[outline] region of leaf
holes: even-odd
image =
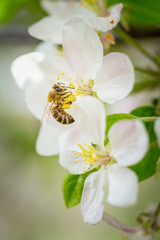
[[[151,79],[153,80],[148,80],[137,82],[134,84],[134,89],[133,87],[132,93],[136,93],[141,91],[143,90],[155,88],[155,87],[160,85],[160,80],[158,79]]]
[[[69,171],[64,179],[63,186],[63,194],[65,203],[67,208],[70,208],[74,206],[79,204],[80,203],[83,189],[85,180],[90,173],[96,171],[96,169],[92,169],[94,170],[88,172],[84,174],[76,175],[70,174]]]
[[[146,155],[139,163],[135,165],[130,167],[137,175],[139,179],[139,181],[142,181],[152,176],[156,173],[157,168],[157,164],[160,154],[160,149],[158,148],[156,136],[154,132],[154,128],[153,127],[154,123],[150,122],[146,122],[145,125],[149,135],[150,143],[150,147]],[[154,107],[150,106],[145,106],[147,107],[140,107],[132,111],[131,114],[132,114],[139,117],[144,116],[156,116]]]
[[[154,0],[150,1],[142,0],[106,0],[108,6],[110,6],[119,3],[123,3],[125,11],[126,14],[129,19],[132,26],[134,26],[138,27],[144,25],[156,25],[160,23],[160,7],[159,0]]]
[[[109,141],[108,137],[108,133],[112,125],[117,122],[121,120],[128,119],[136,119],[136,117],[130,114],[121,113],[119,114],[114,114],[106,116],[106,123],[105,138],[104,145],[108,145],[107,144]]]
[[[33,23],[37,17],[37,20],[44,15],[43,11],[40,6],[40,0],[4,0],[0,0],[0,23],[4,23],[7,22],[18,12],[25,9],[26,10],[27,10],[29,15],[28,17],[32,19],[33,19]],[[22,21],[23,23],[23,20]]]

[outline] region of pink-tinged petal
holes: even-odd
[[[86,136],[85,132],[79,129],[70,129],[72,130],[65,131],[61,136],[59,140],[59,147],[60,155],[59,159],[60,163],[62,166],[70,171],[70,173],[75,174],[82,174],[84,170],[83,166],[84,167],[85,165],[85,171],[87,171],[89,167],[89,165],[87,165],[83,162],[83,158],[84,157],[77,155],[82,153],[82,152],[81,148],[77,145],[80,144],[85,148],[84,143],[88,144],[92,144],[90,143],[90,139]]]
[[[104,207],[103,201],[104,195],[104,187],[107,181],[107,172],[105,169],[101,168],[99,171],[92,173],[87,177],[85,181],[84,186],[81,203],[81,209],[84,220],[84,222],[91,224],[98,224],[101,220],[103,215]]]
[[[103,101],[107,103],[112,104],[119,100],[120,100],[126,97],[131,91],[133,87],[134,81],[134,70],[131,62],[127,55],[120,53],[110,53],[103,58],[103,63],[101,68],[99,71],[95,80],[95,84],[93,88],[93,90],[97,92],[98,97]]]
[[[98,70],[99,70],[102,63],[103,54],[103,50],[102,45],[98,36],[94,30],[80,17],[76,16],[72,18],[67,22],[66,22],[65,26],[63,30],[63,45],[64,53],[66,57],[67,61],[73,70],[82,78],[85,83],[90,79],[95,79]]]
[[[43,9],[47,11],[49,14],[60,17],[61,18],[66,19],[66,20],[74,15],[80,15],[87,19],[91,18],[96,16],[95,13],[84,7],[83,6],[80,2],[66,1],[53,1],[45,0],[41,2]]]
[[[62,42],[62,31],[65,21],[65,19],[59,17],[49,16],[50,17],[45,17],[31,26],[29,28],[29,34],[34,37],[38,39],[56,44],[61,44]]]
[[[86,96],[84,97],[78,97],[77,99],[77,103],[78,107],[77,110],[79,110],[80,117],[81,121],[80,126],[87,134],[92,139],[92,143],[97,144],[103,146],[104,142],[105,129],[106,125],[106,116],[105,111],[104,104],[96,98],[91,96]]]
[[[108,17],[97,17],[89,20],[89,21],[94,28],[99,31],[106,32],[107,32],[112,29],[117,25],[120,20],[120,17],[121,11],[123,7],[123,5],[121,4],[116,5],[112,10],[111,13]]]
[[[109,140],[111,144],[111,154],[121,166],[128,166],[133,165],[137,163],[142,160],[142,159],[145,155],[148,149],[148,145],[149,141],[147,132],[144,125],[141,121],[137,120],[123,120],[116,123],[110,128],[108,136],[109,136]]]
[[[58,122],[50,115],[49,119],[48,120],[45,125],[45,126],[42,125],[37,139],[36,148],[37,153],[44,156],[49,156],[54,155],[59,153],[59,146],[58,141],[59,143],[59,138],[64,131],[66,131],[72,128],[77,124],[75,123],[68,125],[64,125]]]
[[[123,207],[127,207],[133,205],[137,202],[138,186],[138,179],[135,173],[131,170],[125,167],[119,166],[117,165],[119,164],[115,164],[108,167],[108,192],[107,201],[111,204],[115,206]]]
[[[14,61],[11,66],[11,70],[13,77],[14,77],[17,84],[21,89],[26,90],[31,86],[36,83],[37,83],[43,79],[43,74],[40,68],[40,64],[43,63],[44,59],[45,58],[43,53],[30,53],[21,56],[14,60]]]

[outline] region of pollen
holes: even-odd
[[[86,172],[84,169],[83,171],[84,175]]]
[[[64,74],[64,72],[62,72],[62,77]]]
[[[61,78],[58,76],[57,79],[58,80]]]
[[[75,108],[79,107],[77,106],[79,105],[74,105]]]
[[[112,25],[114,23],[114,19],[113,18],[110,22]]]
[[[75,162],[78,163],[79,161],[80,160],[76,159]]]
[[[71,78],[69,78],[69,81],[71,81]]]
[[[106,36],[105,36],[107,41],[112,44],[115,44],[115,40],[114,36],[110,33],[107,33]]]
[[[74,155],[77,155],[77,152],[74,152]]]

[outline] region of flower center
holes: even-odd
[[[57,83],[53,85],[53,90],[50,91],[48,97],[48,102],[53,102],[54,104],[61,105],[63,109],[69,109],[78,96],[92,95],[91,87],[89,86],[81,86],[78,81],[77,81],[73,83],[70,77],[68,80],[69,81],[66,81],[64,74],[64,72],[61,73],[61,74],[61,78],[59,75],[57,78]],[[68,82],[68,84],[65,84],[64,82]],[[74,105],[74,107],[77,107],[77,105]]]
[[[84,162],[83,173],[87,172],[86,171],[86,167],[90,167],[89,168],[93,167],[97,167],[101,165],[105,165],[113,163],[113,158],[110,156],[108,150],[107,152],[107,147],[103,152],[100,148],[99,150],[97,144],[95,147],[91,145],[84,143],[83,146],[80,144],[78,144],[78,146],[81,150],[81,152],[80,153],[76,152],[74,152],[74,156],[75,155],[78,157],[82,157],[82,161]],[[80,161],[77,159],[74,161],[77,163]]]

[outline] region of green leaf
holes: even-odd
[[[158,79],[151,79],[153,80],[148,80],[137,82],[134,84],[134,89],[133,87],[132,93],[136,93],[141,91],[143,90],[155,88],[155,87],[160,85],[160,80]]]
[[[129,19],[132,26],[134,26],[138,27],[142,25],[156,25],[160,23],[160,7],[159,0],[151,0],[153,1],[147,0],[106,0],[108,6],[110,6],[119,3],[123,3],[124,7],[125,7],[125,11]]]
[[[21,11],[22,9],[24,12],[24,9],[28,11],[29,18],[33,19],[34,22],[36,16],[37,20],[41,17],[44,16],[44,13],[40,6],[40,0],[4,0],[0,0],[0,23],[5,23],[12,19],[12,18],[16,13]],[[23,20],[22,21],[23,23]]]
[[[93,170],[86,173],[85,174],[75,175],[68,173],[64,179],[63,186],[63,194],[65,203],[67,208],[70,208],[74,206],[79,204],[80,203],[83,189],[85,180],[90,173],[96,171],[96,169],[93,169]]]
[[[136,117],[130,114],[126,114],[122,113],[123,114],[119,113],[121,114],[114,114],[106,116],[106,123],[105,138],[104,145],[108,145],[107,144],[109,141],[108,137],[108,133],[112,125],[117,122],[121,120],[128,119],[136,119]]]
[[[139,163],[135,165],[130,167],[137,175],[140,181],[144,180],[152,176],[156,173],[157,168],[157,164],[160,154],[160,149],[158,148],[156,136],[154,132],[154,128],[153,127],[154,123],[150,122],[146,122],[145,125],[149,135],[150,143],[150,147],[145,157]],[[146,106],[144,107],[140,107],[132,111],[131,114],[132,114],[139,117],[144,116],[144,117],[149,116],[156,116],[154,107],[150,106]]]

